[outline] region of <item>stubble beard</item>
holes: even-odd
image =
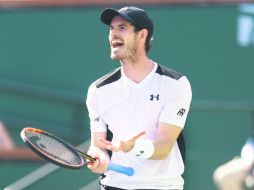
[[[138,44],[137,40],[134,39],[131,43],[127,44],[119,49],[118,51],[117,49],[115,53],[114,50],[111,49],[111,59],[113,60],[117,60],[121,61],[129,59],[131,60],[135,60],[137,56],[137,52]]]

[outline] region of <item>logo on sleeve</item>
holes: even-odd
[[[182,108],[178,111],[177,115],[182,117],[186,111],[186,109]]]
[[[92,121],[97,122],[101,121],[100,120],[100,117],[95,117],[97,118],[93,118]]]

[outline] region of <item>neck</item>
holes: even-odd
[[[134,59],[136,60],[130,59],[132,60],[122,60],[121,63],[123,70],[126,76],[131,80],[137,83],[140,83],[152,70],[154,66],[154,63],[148,57],[144,56],[145,57]]]

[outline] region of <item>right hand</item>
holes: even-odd
[[[92,152],[91,150],[87,153],[91,156],[96,159],[94,162],[88,162],[87,166],[92,172],[101,174],[106,172],[109,164],[109,160],[110,162],[108,155],[104,152],[98,149],[98,150]]]

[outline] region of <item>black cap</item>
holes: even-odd
[[[150,40],[153,34],[153,22],[151,19],[144,10],[133,6],[126,6],[128,7],[124,7],[118,10],[116,10],[112,8],[108,8],[103,11],[100,18],[103,23],[107,25],[110,25],[113,18],[118,15],[125,19],[126,20],[131,23],[140,30],[142,29],[146,29],[148,30],[148,34],[147,38]]]

